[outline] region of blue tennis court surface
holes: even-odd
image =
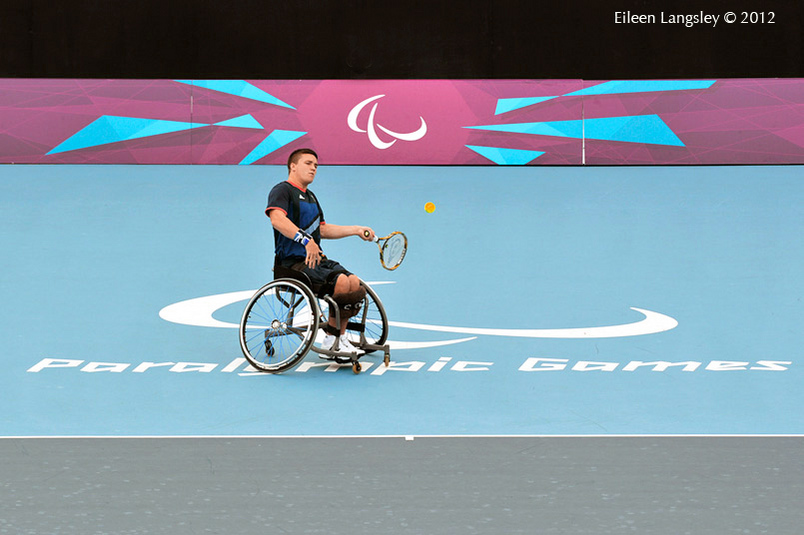
[[[7,166],[0,168],[0,246],[3,252],[0,375],[2,436],[239,435],[519,435],[804,434],[801,351],[804,244],[804,167],[633,167],[601,168],[321,167],[313,187],[330,223],[371,225],[380,235],[402,229],[409,237],[409,253],[399,271],[382,270],[376,247],[355,238],[325,243],[324,251],[373,284],[391,317],[392,367],[384,369],[381,356],[363,358],[364,372],[359,377],[310,355],[295,371],[279,375],[253,374],[241,356],[235,327],[249,294],[270,279],[274,239],[263,209],[270,187],[287,176],[284,167],[86,166]],[[435,213],[425,213],[424,203],[434,202]]]

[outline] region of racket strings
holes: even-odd
[[[395,234],[388,238],[383,245],[382,250],[382,259],[384,264],[389,267],[394,267],[399,265],[404,258],[407,246],[406,239],[403,234]]]

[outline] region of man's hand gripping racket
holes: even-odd
[[[372,240],[378,244],[381,264],[386,269],[391,271],[397,269],[404,259],[407,251],[407,238],[403,233],[398,231],[381,238],[375,235]],[[364,233],[365,238],[369,238],[371,234],[366,230]]]

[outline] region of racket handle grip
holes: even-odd
[[[364,230],[363,232],[363,236],[368,239],[371,234],[368,230]],[[375,234],[375,237],[371,240],[376,243],[380,240],[378,238]]]

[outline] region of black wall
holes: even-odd
[[[0,10],[0,77],[314,79],[387,78],[617,78],[802,77],[802,0],[584,1],[465,0],[461,1],[263,0],[3,0]],[[614,24],[614,11],[638,13],[695,14],[701,11],[722,15],[717,27],[706,26]],[[722,14],[747,10],[774,12],[774,24],[724,24]]]

